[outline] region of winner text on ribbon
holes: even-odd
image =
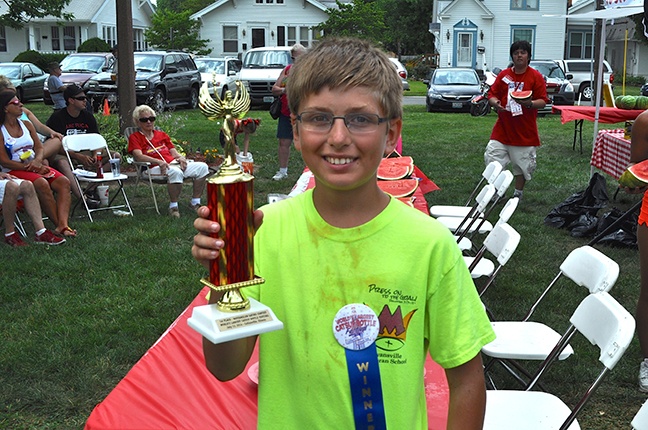
[[[231,317],[216,321],[218,327],[221,332],[234,329],[272,321],[272,317],[267,310],[260,311],[241,315],[235,315]]]

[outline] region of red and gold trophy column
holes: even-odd
[[[219,257],[210,264],[210,280],[202,279],[202,283],[210,287],[216,293],[224,293],[217,304],[195,307],[192,316],[188,321],[189,325],[213,343],[219,343],[281,329],[283,325],[276,317],[270,308],[253,299],[244,297],[239,288],[264,283],[263,279],[254,275],[253,244],[254,231],[253,214],[253,176],[244,172],[235,160],[233,133],[234,120],[243,116],[249,108],[249,96],[244,86],[237,81],[237,95],[233,98],[229,90],[224,100],[211,98],[204,83],[200,93],[200,108],[209,120],[223,120],[223,131],[225,135],[225,159],[218,172],[207,180],[208,203],[212,220],[221,224],[220,232],[214,235],[224,241],[224,248],[219,252]]]

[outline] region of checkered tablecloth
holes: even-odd
[[[604,172],[618,179],[627,168],[630,160],[631,141],[624,138],[624,129],[615,129],[613,130],[600,130],[596,139],[590,164],[600,169]]]

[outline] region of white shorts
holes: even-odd
[[[506,167],[510,163],[514,176],[523,175],[526,181],[530,180],[532,175],[536,169],[536,146],[520,146],[506,145],[496,140],[490,140],[484,154],[484,158],[486,165],[493,161],[499,162],[502,166]]]
[[[21,179],[16,179],[8,179],[0,180],[0,205],[2,204],[4,197],[6,184],[10,181],[17,183],[20,187],[20,184],[24,181]],[[19,199],[23,198],[19,195]]]
[[[182,183],[185,178],[199,179],[209,175],[209,169],[206,163],[188,160],[186,169],[183,172],[180,168],[179,164],[171,164],[167,171],[168,183]],[[143,175],[145,179],[148,179],[148,175],[154,176],[162,176],[161,174],[160,167],[156,165],[144,171]]]

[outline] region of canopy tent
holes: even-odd
[[[597,75],[597,83],[596,88],[602,88],[603,82],[603,64],[606,33],[605,29],[607,20],[631,16],[642,13],[644,14],[644,30],[646,27],[648,12],[645,7],[644,0],[622,0],[614,2],[614,6],[610,5],[611,1],[606,0],[607,8],[580,14],[570,14],[564,16],[570,19],[602,19],[601,36],[601,40],[599,48],[599,61],[597,65],[598,74]],[[596,108],[594,123],[593,148],[598,134],[599,112],[601,104],[601,95],[602,91],[597,91],[595,104]],[[592,167],[592,176],[594,172],[594,167]]]

